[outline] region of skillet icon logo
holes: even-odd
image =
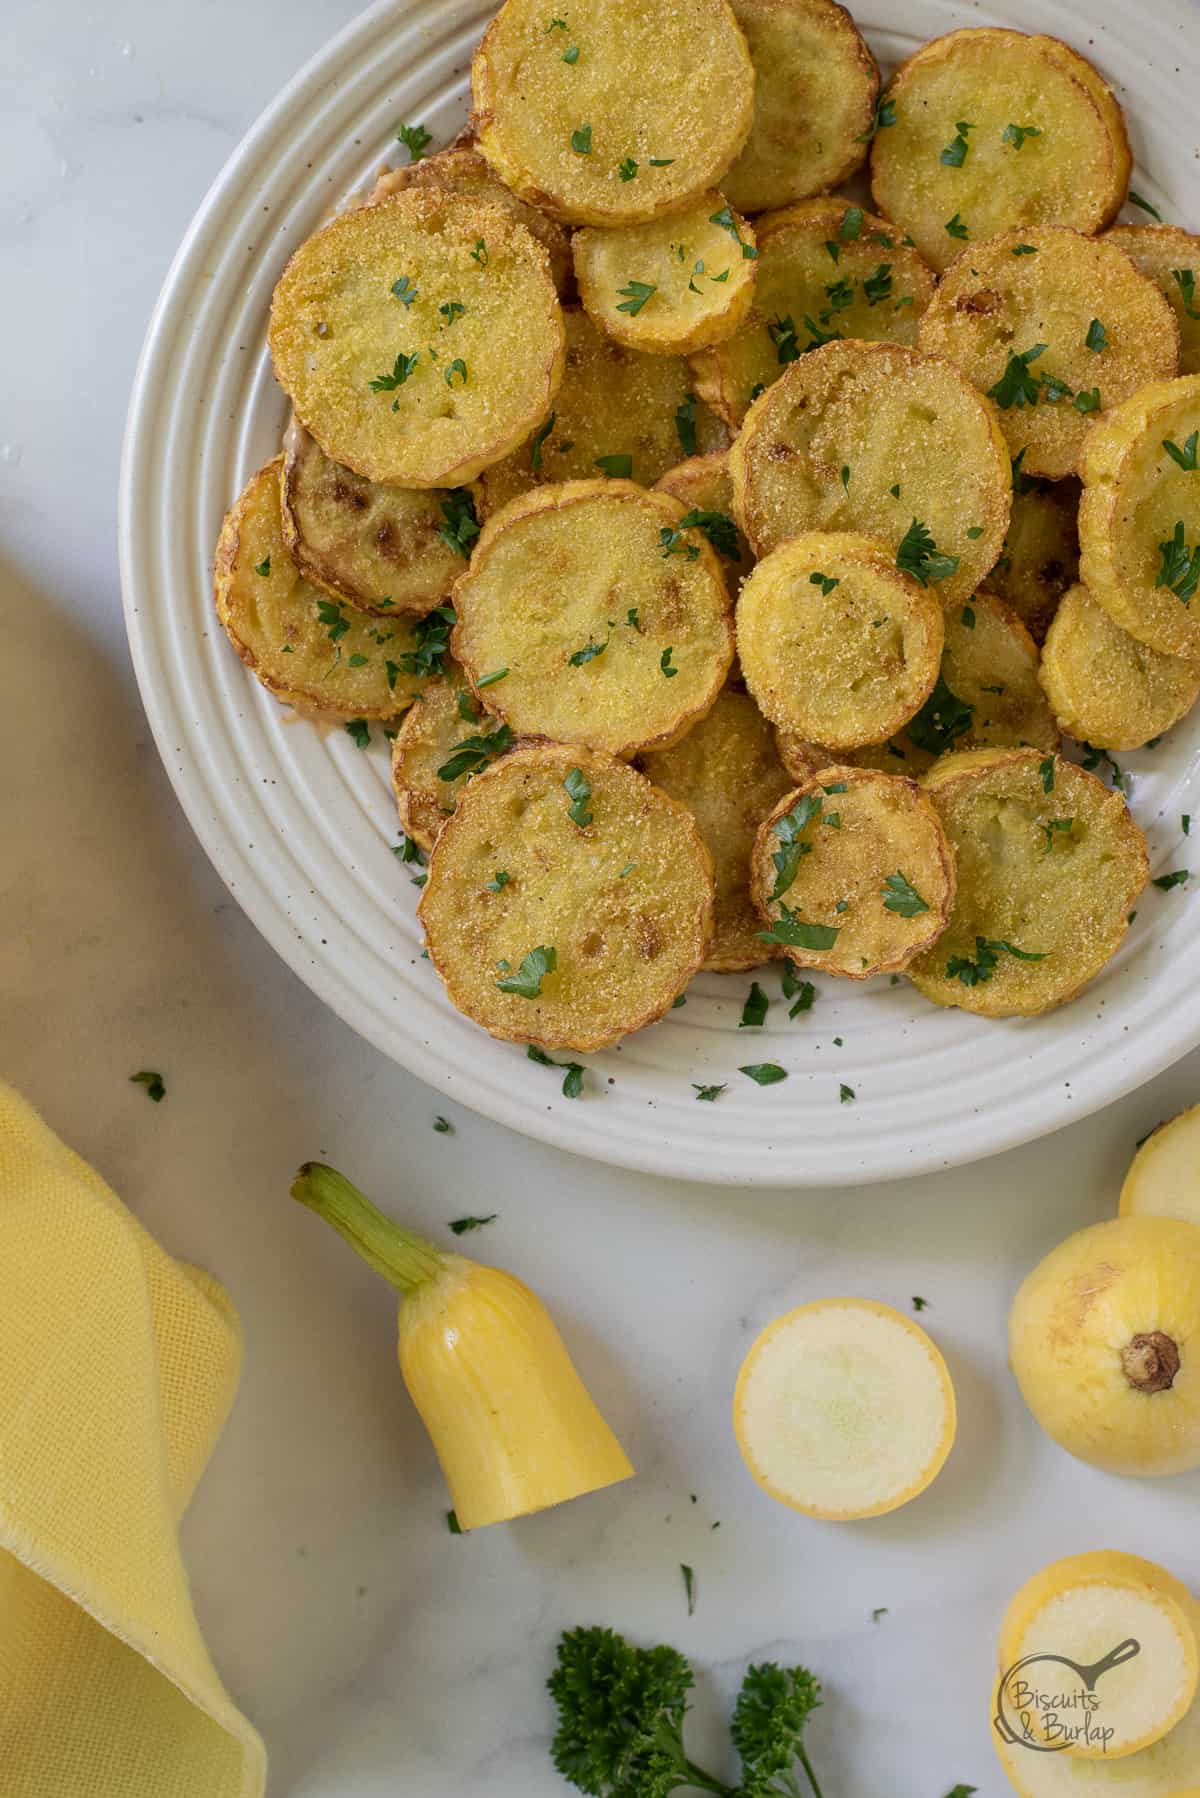
[[[1092,1665],[1083,1665],[1065,1656],[1041,1651],[1025,1656],[1002,1675],[997,1692],[994,1728],[1005,1742],[1037,1752],[1054,1753],[1073,1748],[1092,1757],[1105,1754],[1116,1733],[1117,1719],[1110,1700],[1109,1715],[1105,1715],[1105,1693],[1097,1689],[1104,1675],[1141,1654],[1141,1644],[1129,1637]]]

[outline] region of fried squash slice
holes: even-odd
[[[755,232],[714,188],[680,212],[636,224],[605,228],[586,227],[575,233],[572,246],[579,295],[585,309],[607,336],[634,349],[655,354],[685,354],[726,338],[739,329],[752,303],[757,265]]]
[[[747,694],[726,686],[711,711],[673,748],[641,757],[641,768],[654,784],[686,806],[696,820],[714,862],[716,885],[714,936],[703,967],[722,972],[753,968],[777,952],[759,939],[762,923],[750,897],[750,857],[758,826],[794,783],[780,760],[770,726]]]
[[[626,0],[579,0],[559,19],[538,0],[505,0],[477,47],[471,69],[473,120],[479,148],[509,189],[567,224],[619,226],[675,211],[718,182],[747,139],[753,116],[754,72],[746,42],[726,0],[671,0],[671,4],[628,4]]]
[[[952,845],[957,867],[957,895],[946,933],[908,969],[909,979],[931,1001],[991,1017],[1034,1016],[1071,1000],[1100,970],[1125,939],[1129,913],[1149,874],[1145,841],[1122,796],[1082,769],[1035,749],[980,749],[943,757],[923,779]]]
[[[260,683],[284,703],[330,717],[390,720],[403,714],[438,668],[437,643],[444,647],[450,624],[443,619],[374,618],[327,596],[303,578],[284,541],[280,500],[281,457],[257,471],[225,518],[216,549],[214,591],[217,614],[235,650]]]
[[[988,576],[988,587],[1015,612],[1037,643],[1042,642],[1063,594],[1077,580],[1079,564],[1078,517],[1081,488],[1076,478],[1050,483],[1016,472],[1010,521],[1003,551]]]
[[[1181,344],[1179,371],[1182,375],[1200,374],[1200,237],[1173,226],[1118,224],[1106,233],[1106,241],[1123,252],[1143,274],[1155,281],[1172,304],[1180,330]]]
[[[392,783],[403,831],[425,850],[431,849],[447,817],[452,814],[469,780],[509,750],[514,742],[511,732],[484,712],[460,669],[447,656],[444,677],[430,682],[406,715],[392,743]]]
[[[1077,473],[1084,444],[1097,419],[1147,383],[1176,373],[1180,336],[1173,312],[1161,290],[1106,239],[1093,239],[1057,226],[1006,232],[964,252],[945,273],[919,329],[919,348],[947,356],[996,404],[1012,457],[1021,457],[1021,473],[1059,479]]]
[[[1125,631],[1163,653],[1200,660],[1200,457],[1200,374],[1145,386],[1098,424],[1087,443],[1082,470],[1084,485],[1080,509],[1081,576],[1091,595]]]
[[[1099,748],[1122,751],[1136,749],[1165,734],[1189,712],[1200,693],[1200,662],[1164,654],[1132,638],[1091,598],[1083,584],[1076,584],[1064,597],[1048,633],[1042,654],[1039,677],[1060,727],[1078,740]]]
[[[564,310],[566,349],[564,378],[552,412],[518,450],[484,472],[480,482],[483,514],[488,515],[517,495],[543,483],[595,478],[600,473],[629,478],[650,487],[683,458],[727,448],[730,434],[696,397],[689,363],[682,357],[643,353],[609,339],[580,307]]]
[[[705,960],[713,930],[713,863],[692,814],[623,762],[585,749],[546,745],[517,749],[471,781],[435,843],[418,912],[429,954],[452,1003],[495,1036],[555,1050],[598,1051],[663,1016]]]
[[[670,494],[682,503],[688,515],[699,514],[698,522],[726,566],[727,575],[749,573],[753,559],[744,536],[738,529],[733,514],[732,484],[726,451],[715,451],[708,454],[690,457],[671,468],[655,484],[658,491]]]
[[[517,735],[580,744],[626,756],[674,742],[712,708],[734,657],[732,619],[721,564],[701,529],[683,526],[684,507],[670,496],[625,481],[600,479],[535,489],[490,518],[454,591],[453,653],[487,708]]]
[[[1056,224],[1093,234],[1112,222],[1125,199],[1132,162],[1120,106],[1093,66],[1059,40],[1003,29],[959,29],[924,45],[897,70],[884,95],[891,121],[876,133],[871,150],[871,184],[876,206],[914,239],[923,257],[940,272],[968,241],[973,246],[1014,226]]]
[[[746,320],[733,336],[692,357],[697,393],[736,431],[757,394],[777,380],[791,363],[830,337],[916,344],[918,324],[933,296],[936,279],[916,251],[902,242],[899,233],[884,220],[835,195],[799,203],[756,220],[758,251],[756,285]]]
[[[751,882],[754,899],[768,926],[766,936],[796,964],[857,980],[901,969],[937,939],[949,916],[955,890],[954,861],[937,812],[911,779],[832,764],[781,800],[758,832],[752,856]]]
[[[328,456],[372,481],[403,487],[460,487],[521,443],[549,409],[562,377],[565,344],[562,317],[546,251],[507,209],[434,187],[414,187],[383,202],[339,214],[294,252],[273,294],[268,338],[277,378],[294,405],[297,416]]]
[[[755,214],[837,187],[864,162],[878,95],[879,76],[875,61],[848,11],[831,0],[732,0],[734,13],[746,37],[755,71],[754,117],[749,140],[723,181],[724,190],[739,209]]]
[[[285,438],[281,491],[283,528],[287,546],[300,572],[314,585],[364,611],[386,616],[407,613],[423,616],[447,596],[463,565],[463,554],[448,541],[454,527],[467,519],[467,549],[474,520],[474,503],[468,490],[404,489],[372,482],[330,459],[295,420]]]
[[[1038,648],[1018,617],[991,593],[980,591],[961,607],[946,610],[944,647],[938,679],[932,693],[906,728],[879,746],[852,751],[845,758],[854,764],[915,777],[924,773],[944,753],[980,747],[1032,746],[1051,753],[1059,748],[1059,732],[1039,680]]]
[[[803,356],[755,401],[730,452],[735,513],[755,553],[761,557],[786,539],[810,531],[853,531],[878,538],[917,580],[935,588],[944,605],[960,604],[977,588],[1001,551],[1011,509],[1011,466],[995,409],[950,362],[891,343],[832,342]]]
[[[736,607],[737,652],[744,679],[765,717],[790,736],[817,741],[836,753],[882,742],[897,733],[928,699],[938,677],[944,638],[943,609],[935,593],[898,570],[893,556],[874,539],[849,533],[817,532],[790,539],[759,562],[742,587]]]

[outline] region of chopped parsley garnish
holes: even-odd
[[[929,1307],[929,1301],[923,1297],[914,1294],[911,1299],[911,1301],[914,1311],[919,1312]]]
[[[415,863],[419,866],[424,866],[426,858],[423,851],[414,839],[402,832],[400,842],[392,848],[392,853],[403,863]]]
[[[1002,142],[1011,144],[1016,151],[1020,151],[1026,139],[1030,137],[1036,137],[1042,134],[1040,128],[1032,126],[1021,126],[1013,123],[1009,123],[1002,134]]]
[[[1190,876],[1190,869],[1180,869],[1165,875],[1157,877],[1151,883],[1160,890],[1168,891],[1187,882]]]
[[[432,140],[432,134],[420,125],[401,124],[397,132],[397,140],[408,150],[411,162],[416,162],[425,155],[427,147]]]
[[[885,879],[882,889],[884,909],[908,919],[929,911],[929,906],[903,874],[898,871]]]
[[[854,140],[859,143],[866,143],[871,141],[879,130],[894,126],[896,122],[896,111],[894,101],[882,97],[878,102],[873,120],[867,130]]]
[[[838,240],[843,243],[856,241],[860,238],[864,217],[863,209],[858,206],[849,206],[844,214],[838,233]]]
[[[1106,328],[1098,318],[1092,318],[1085,336],[1085,347],[1095,353],[1102,353],[1108,346]]]
[[[490,672],[486,675],[479,678],[475,684],[479,690],[495,684],[507,676],[509,669],[505,667]]]
[[[811,1009],[816,999],[816,988],[811,981],[798,979],[792,961],[788,960],[783,963],[781,983],[784,1000],[796,1000],[789,1008],[789,1018],[794,1020],[798,1015]]]
[[[531,441],[530,466],[533,471],[541,470],[543,457],[543,446],[554,427],[556,420],[556,413],[552,413],[542,426],[535,432]]]
[[[1162,446],[1180,469],[1186,472],[1197,472],[1197,448],[1200,441],[1200,432],[1193,431],[1188,437],[1182,449],[1173,440],[1162,440]],[[269,571],[269,557],[265,572]],[[261,566],[256,572],[264,572]]]
[[[618,290],[622,301],[615,310],[636,317],[657,290],[657,284],[646,283],[631,279],[625,288]]]
[[[351,720],[345,723],[344,728],[347,733],[355,743],[356,747],[361,750],[367,749],[370,744],[369,726],[366,720],[360,718]]]
[[[472,544],[479,534],[480,528],[471,491],[465,487],[452,490],[441,503],[444,522],[439,528],[439,538],[453,551],[468,560]]]
[[[953,141],[942,149],[939,159],[942,165],[958,168],[963,166],[968,152],[967,134],[976,127],[967,121],[957,121],[956,126],[956,135]]]
[[[697,400],[694,393],[688,393],[675,412],[675,425],[680,446],[685,456],[693,456],[697,450],[696,421]]]
[[[945,752],[956,739],[971,729],[975,708],[961,700],[948,686],[940,672],[934,688],[924,704],[906,726],[907,734],[916,746],[938,756]]]
[[[1004,374],[986,393],[1004,409],[1036,405],[1039,395],[1039,381],[1037,376],[1029,374],[1029,365],[1045,352],[1047,345],[1038,342],[1020,354],[1009,352]]]
[[[777,352],[777,360],[781,366],[798,359],[800,353],[794,319],[789,315],[775,317],[767,323],[768,335]]]
[[[1161,223],[1162,216],[1159,210],[1151,203],[1130,188],[1127,196],[1129,203],[1148,213]]]
[[[577,154],[583,156],[592,155],[592,124],[587,123],[572,132],[570,141],[572,150]]]
[[[777,877],[770,897],[772,902],[787,892],[795,880],[801,858],[811,852],[811,844],[802,840],[804,831],[813,820],[821,815],[823,801],[814,794],[808,793],[803,795],[793,810],[781,816],[773,825],[773,833],[779,840],[781,847],[772,854]]]
[[[1011,253],[1015,256],[1025,256],[1039,253],[1037,246],[1022,243],[1013,248]]]
[[[568,659],[568,665],[574,667],[583,666],[603,653],[607,647],[611,638],[607,638],[602,642],[598,643],[589,637],[588,643],[582,648],[571,654]]]
[[[889,1614],[888,1607],[876,1607],[872,1612],[872,1622],[877,1624],[881,1618]]]
[[[684,542],[681,528],[665,526],[660,528],[659,539],[664,559],[668,559],[675,554],[682,554],[689,560],[694,561],[698,559],[700,552],[699,545]]]
[[[509,973],[495,983],[500,991],[516,994],[530,1000],[540,996],[544,976],[555,971],[557,958],[555,947],[542,945],[531,950],[522,960],[516,974]]]
[[[638,172],[639,165],[636,160],[631,157],[626,157],[618,166],[618,173],[621,180],[627,182],[635,178]]]
[[[593,821],[593,814],[588,808],[591,792],[590,784],[580,768],[575,767],[568,771],[563,783],[571,803],[568,809],[568,816],[581,829],[586,829]]]
[[[817,571],[812,573],[809,578],[810,584],[820,586],[823,596],[828,596],[840,583],[840,579],[836,577],[830,577],[822,572]]]
[[[956,212],[950,220],[946,222],[945,227],[946,233],[955,239],[966,240],[969,234],[967,225],[961,220],[960,215]]]
[[[961,616],[961,621],[964,627],[973,630],[976,624],[976,615],[973,608],[969,605],[962,607]]]
[[[760,1027],[765,1023],[769,1002],[768,997],[757,981],[753,981],[744,1005],[738,1027]]]
[[[501,892],[506,885],[510,883],[511,877],[507,871],[497,869],[493,879],[485,883],[485,890],[495,892]]]
[[[632,474],[633,462],[632,454],[618,454],[597,457],[593,465],[600,468],[605,475],[614,478],[630,478]]]
[[[922,522],[914,517],[896,552],[896,567],[912,576],[922,587],[945,580],[954,574],[959,565],[960,558],[937,551],[933,536]]]
[[[418,290],[412,283],[408,276],[401,276],[392,286],[390,290],[394,297],[406,307],[410,307],[418,295]]]
[[[454,1134],[453,1125],[443,1116],[439,1115],[434,1116],[433,1125],[434,1133],[445,1134]],[[490,1218],[482,1221],[494,1221]],[[451,1224],[452,1230],[455,1225]]]
[[[660,668],[665,678],[674,678],[679,671],[677,667],[671,665],[673,652],[673,646],[668,646],[662,653],[660,660]]]
[[[563,55],[562,61],[569,65],[574,65],[579,59],[580,51],[578,46],[570,46]]]
[[[468,383],[468,373],[467,366],[464,360],[456,357],[446,368],[443,372],[443,377],[447,386],[453,386],[453,378],[456,374],[460,377],[463,387]]]
[[[511,728],[505,724],[492,731],[467,737],[457,744],[451,755],[437,770],[437,779],[450,783],[466,775],[475,775],[488,767],[494,758],[504,753],[512,746],[513,738]]]
[[[1190,603],[1200,583],[1200,544],[1189,551],[1184,540],[1184,523],[1178,519],[1171,539],[1158,545],[1161,561],[1161,566],[1155,581],[1156,588],[1165,587],[1176,595],[1185,605]]]
[[[354,653],[348,659],[348,666],[352,668],[366,666],[368,661],[368,657],[358,653]]]
[[[892,292],[891,264],[883,263],[878,266],[873,274],[863,279],[863,291],[871,307],[890,297]]]
[[[675,160],[674,158],[667,159],[665,158],[649,158],[648,163],[650,167],[656,167],[671,166]]]
[[[447,1528],[452,1535],[460,1536],[464,1533],[458,1521],[456,1512],[452,1509],[445,1513]]]
[[[1049,854],[1053,848],[1055,835],[1069,835],[1073,828],[1075,821],[1073,817],[1052,819],[1040,827],[1044,834],[1046,839],[1043,853]]]
[[[1170,271],[1172,278],[1179,290],[1186,315],[1194,319],[1200,319],[1200,310],[1194,306],[1195,290],[1195,280],[1194,271],[1189,268]]]
[[[1055,757],[1051,755],[1042,761],[1039,766],[1039,772],[1044,792],[1049,793],[1054,790],[1055,782]]]
[[[695,1612],[695,1581],[694,1570],[686,1564],[680,1564],[680,1570],[682,1575],[687,1603],[687,1613],[690,1617]]]
[[[470,253],[472,259],[482,268],[486,268],[490,259],[485,240],[478,239]]]
[[[698,1101],[709,1102],[714,1102],[727,1088],[726,1084],[717,1084],[703,1085],[692,1083]]]
[[[455,300],[444,303],[438,307],[439,314],[443,316],[446,328],[450,327],[461,317],[465,315],[466,306],[461,302]]]
[[[163,1077],[160,1072],[149,1070],[142,1070],[129,1077],[130,1083],[144,1085],[147,1097],[157,1104],[165,1097],[166,1089]]]
[[[817,952],[833,948],[841,928],[807,923],[800,920],[797,914],[781,902],[779,916],[769,930],[756,933],[759,940],[791,947],[798,947]]]
[[[1181,825],[1184,836],[1190,835],[1190,825],[1191,819],[1190,814],[1181,814]]]
[[[402,386],[414,372],[419,359],[419,351],[410,355],[400,352],[396,356],[392,371],[372,378],[368,383],[370,390],[376,393],[390,392]]]
[[[697,509],[690,510],[679,522],[679,529],[698,528],[717,551],[731,560],[740,561],[741,557],[734,520],[727,513]]]
[[[787,1078],[787,1071],[777,1064],[767,1062],[742,1066],[738,1070],[759,1085],[764,1086],[779,1083]]]
[[[1074,397],[1074,407],[1080,414],[1087,414],[1099,410],[1101,406],[1100,392],[1098,387],[1091,390],[1080,390]]]
[[[269,554],[264,560],[255,566],[255,574],[264,578],[269,577],[271,569],[271,559]]]
[[[498,1214],[489,1214],[482,1216],[470,1215],[450,1221],[448,1227],[457,1236],[478,1230],[497,1220]]]
[[[849,481],[850,483],[851,470],[849,465],[842,465],[840,472],[840,477],[844,491],[848,493]]]
[[[830,302],[829,310],[821,313],[821,322],[827,322],[832,312],[847,309],[853,302],[853,284],[843,278],[839,278],[836,282],[825,287],[825,292]]]
[[[1114,789],[1123,790],[1124,776],[1119,766],[1107,750],[1085,743],[1080,743],[1085,755],[1082,765],[1085,771],[1093,771],[1107,762],[1110,771]]]
[[[582,1094],[585,1072],[583,1065],[576,1062],[555,1062],[546,1052],[535,1045],[527,1045],[527,1058],[540,1065],[563,1070],[565,1075],[562,1086],[562,1096],[569,1098],[577,1098]]]
[[[839,1099],[840,1103],[844,1104],[852,1102],[856,1099],[856,1094],[853,1088],[845,1083],[841,1083],[839,1089]]]
[[[1047,958],[1046,954],[1022,951],[1004,940],[990,940],[978,935],[975,940],[975,959],[953,956],[947,962],[945,972],[950,979],[957,979],[968,989],[991,981],[999,962],[999,956],[1004,953],[1024,962],[1038,962]]]
[[[738,225],[731,207],[727,205],[709,217],[709,222],[714,223],[729,233],[739,245],[744,259],[753,260],[757,258],[757,249],[742,239]]]

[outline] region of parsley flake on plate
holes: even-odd
[[[765,1022],[769,1005],[768,997],[758,982],[754,981],[744,1004],[738,1027],[761,1027]]]
[[[408,151],[411,163],[423,158],[426,153],[427,147],[432,141],[432,134],[421,125],[410,125],[403,122],[396,133],[397,139]]]
[[[166,1093],[165,1082],[160,1072],[149,1070],[142,1070],[129,1077],[130,1083],[139,1084],[145,1088],[147,1097],[156,1103],[161,1102]]]
[[[527,1048],[527,1058],[539,1065],[558,1069],[564,1072],[562,1091],[563,1096],[569,1098],[577,1098],[581,1096],[586,1071],[583,1065],[576,1062],[556,1062],[546,1052],[536,1045],[530,1044]]]
[[[765,1086],[779,1083],[787,1078],[787,1071],[777,1064],[771,1063],[760,1063],[742,1066],[738,1070],[759,1085]]]
[[[727,1088],[726,1084],[715,1084],[703,1085],[692,1083],[698,1101],[709,1102],[714,1102]]]

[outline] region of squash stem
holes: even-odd
[[[436,1246],[385,1217],[350,1180],[329,1165],[309,1162],[300,1167],[291,1188],[291,1196],[324,1218],[375,1271],[405,1294],[435,1278],[446,1266],[446,1258]]]

